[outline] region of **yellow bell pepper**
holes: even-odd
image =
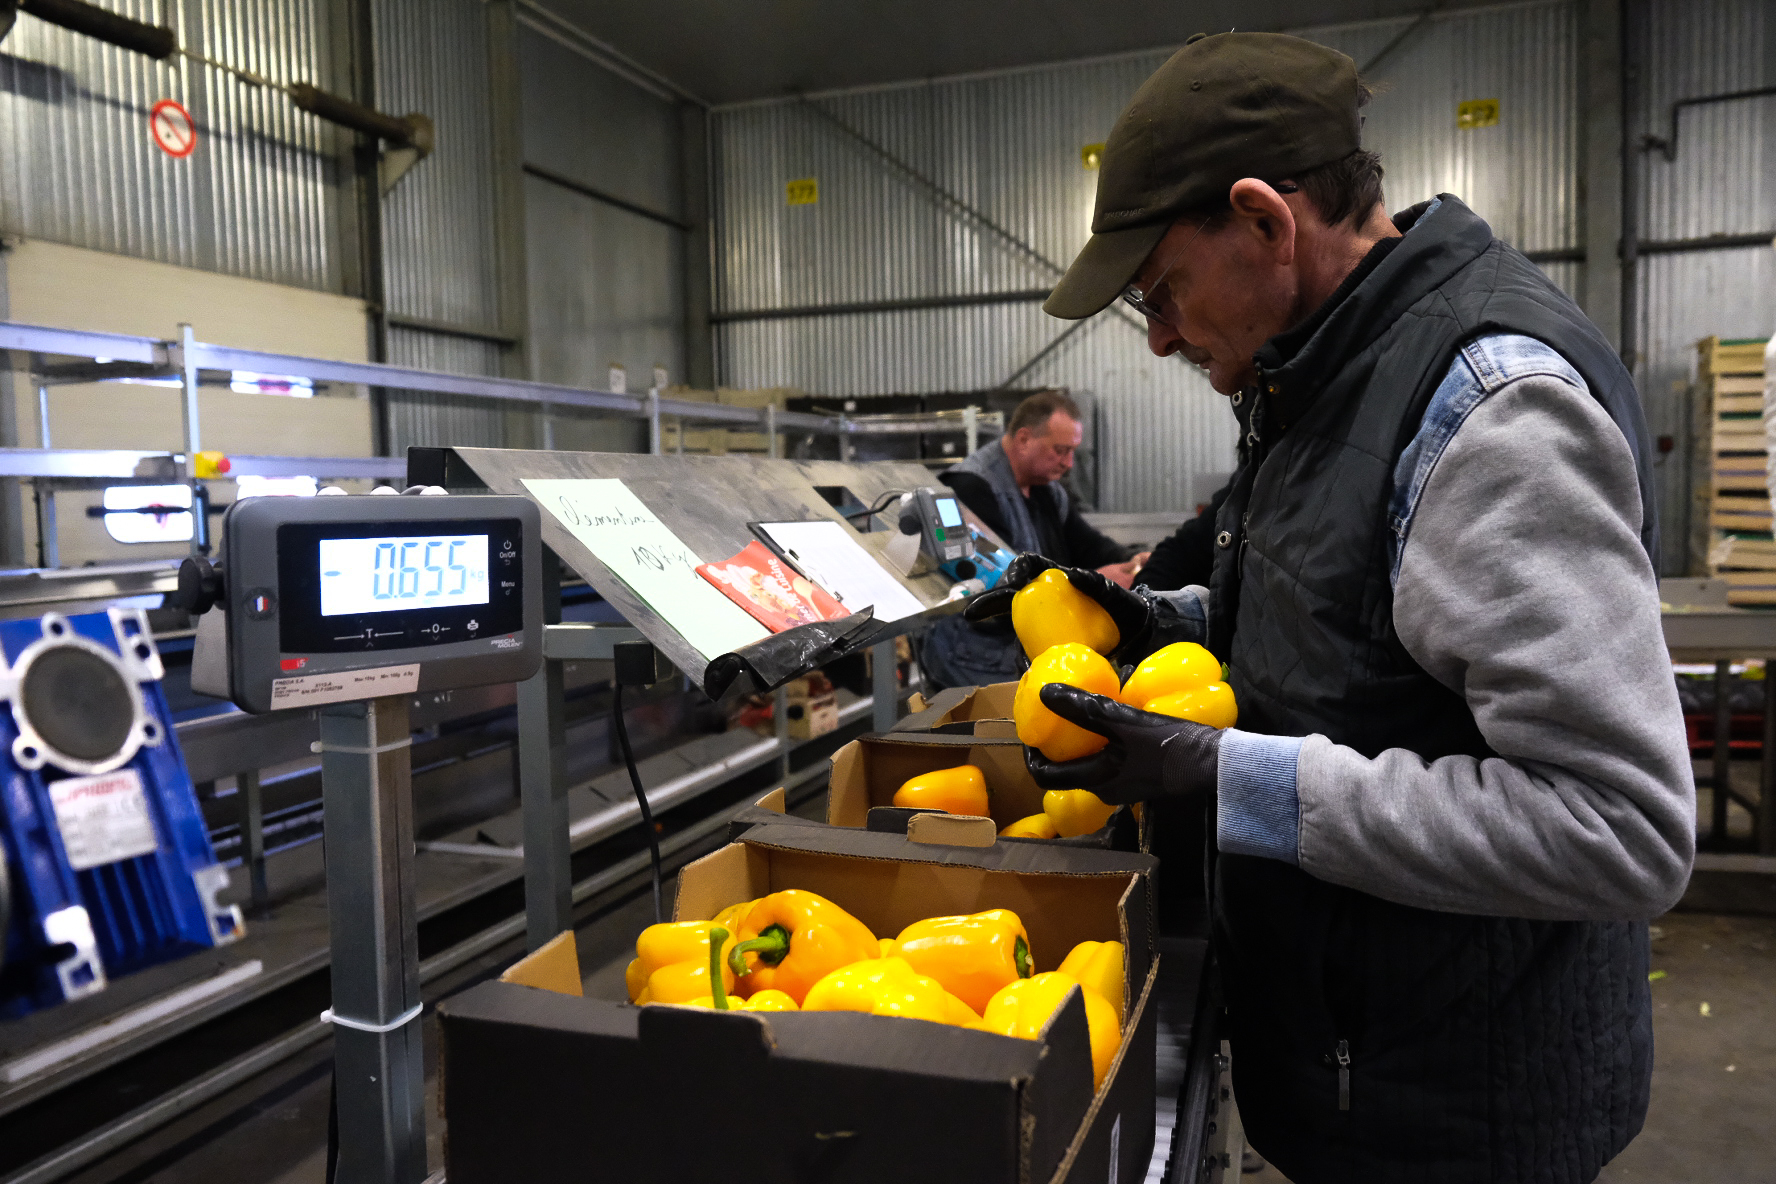
[[[1075,978],[1057,971],[1044,973],[1006,985],[990,1000],[980,1022],[972,1026],[985,1031],[1027,1039],[1039,1039],[1043,1028],[1074,986],[1081,986]],[[1121,1043],[1120,1025],[1113,1007],[1096,992],[1081,987],[1089,1033],[1094,1089],[1101,1086]]]
[[[712,920],[712,924],[728,929],[732,933],[737,931],[739,924],[757,901],[753,900],[731,905],[719,912]]]
[[[1045,812],[1020,819],[1001,829],[1000,836],[1048,839],[1060,837],[1054,822]]]
[[[1104,655],[1110,652],[1121,642],[1120,632],[1109,613],[1089,597],[1075,588],[1062,570],[1051,567],[1029,583],[1012,598],[1011,616],[1014,629],[1029,658],[1034,659],[1053,646],[1064,643],[1080,643]]]
[[[1163,647],[1141,661],[1122,685],[1118,698],[1129,706],[1146,709],[1149,702],[1162,696],[1196,690],[1222,680],[1222,666],[1207,649],[1195,643],[1181,642]]]
[[[782,991],[768,990],[759,992],[743,1001],[730,997],[727,1001],[729,1005],[725,1010],[737,1010],[761,1012],[786,1012],[799,1010],[794,1000]],[[706,995],[690,1001],[683,1005],[717,1009],[715,998]]]
[[[989,809],[989,798],[984,776],[980,768],[970,763],[955,767],[936,770],[918,775],[906,781],[893,795],[892,804],[897,807],[934,810],[961,815],[986,816]]]
[[[637,939],[637,957],[626,967],[625,978],[632,1002],[682,1003],[712,993],[710,935],[717,926],[711,920],[661,923],[647,927]],[[723,971],[723,990],[732,990],[734,977],[731,972]],[[730,931],[722,927],[724,941],[731,945]]]
[[[1069,761],[1096,753],[1108,744],[1108,738],[1066,721],[1042,705],[1039,696],[1041,688],[1051,682],[1061,682],[1115,699],[1121,687],[1116,672],[1107,659],[1083,644],[1069,643],[1054,646],[1040,654],[1020,679],[1014,699],[1013,715],[1019,741],[1037,749],[1051,761]]]
[[[739,926],[738,940],[727,953],[727,965],[738,978],[738,991],[747,997],[767,989],[782,990],[801,1005],[811,986],[833,971],[859,961],[879,961],[880,943],[868,927],[828,900],[811,892],[792,889],[771,894],[757,901]]]
[[[805,1011],[852,1011],[919,1019],[961,1026],[979,1023],[980,1016],[933,978],[917,973],[905,959],[896,956],[855,963],[829,973],[809,989],[801,1007]]]
[[[897,945],[894,939],[888,938],[882,938],[878,940],[879,950],[879,956],[884,958],[894,956],[897,952]]]
[[[1045,792],[1043,800],[1044,814],[1051,820],[1058,837],[1069,838],[1093,833],[1105,826],[1116,807],[1104,802],[1093,793],[1083,789],[1068,790],[1053,790]]]
[[[970,915],[932,917],[909,925],[896,937],[896,953],[918,973],[929,976],[975,1011],[980,1011],[1001,987],[1034,973],[1026,930],[1020,918],[1010,910],[996,909]]]
[[[1237,706],[1233,692],[1226,683],[1215,682],[1198,689],[1157,697],[1145,704],[1144,709],[1150,712],[1181,718],[1216,728],[1231,727],[1237,720]]]
[[[773,1012],[799,1011],[795,1000],[783,991],[771,989],[757,992],[741,1004],[743,1010]]]
[[[1058,967],[1059,972],[1076,978],[1087,991],[1094,991],[1114,1007],[1120,1025],[1124,1016],[1125,974],[1125,947],[1118,941],[1085,941],[1076,945]]]

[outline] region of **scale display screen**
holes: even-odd
[[[939,518],[942,525],[947,528],[958,527],[962,525],[962,518],[956,501],[952,498],[940,497],[935,500]]]
[[[320,612],[323,617],[488,604],[490,599],[488,571],[489,535],[483,534],[319,539]]]
[[[521,523],[507,518],[442,518],[429,522],[286,522],[276,527],[278,581],[261,611],[275,614],[283,654],[311,654],[408,649],[496,637],[522,628]]]

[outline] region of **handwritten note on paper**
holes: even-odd
[[[526,489],[608,568],[707,660],[769,636],[769,631],[700,576],[695,569],[703,562],[633,494],[620,479],[523,479]]]

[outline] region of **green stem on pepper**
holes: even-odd
[[[790,931],[780,924],[773,924],[761,932],[758,937],[734,945],[728,955],[728,964],[736,975],[743,976],[752,972],[745,964],[744,957],[747,952],[757,952],[760,962],[768,966],[776,966],[787,956],[790,946]]]
[[[1015,942],[1014,949],[1014,962],[1019,978],[1030,978],[1033,973],[1033,966],[1027,942],[1023,936],[1018,936]]]
[[[715,1010],[731,1010],[725,988],[720,949],[729,936],[728,930],[719,926],[712,926],[709,932],[711,991]]]

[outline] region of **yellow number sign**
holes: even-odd
[[[793,206],[817,204],[819,197],[817,179],[812,177],[788,181],[786,188],[787,205]]]
[[[1096,170],[1100,167],[1101,156],[1106,145],[1102,143],[1085,144],[1081,149],[1081,159],[1083,168],[1087,170]]]
[[[1459,103],[1457,123],[1459,130],[1470,130],[1498,125],[1499,121],[1499,100],[1495,98],[1490,99],[1470,100]]]

